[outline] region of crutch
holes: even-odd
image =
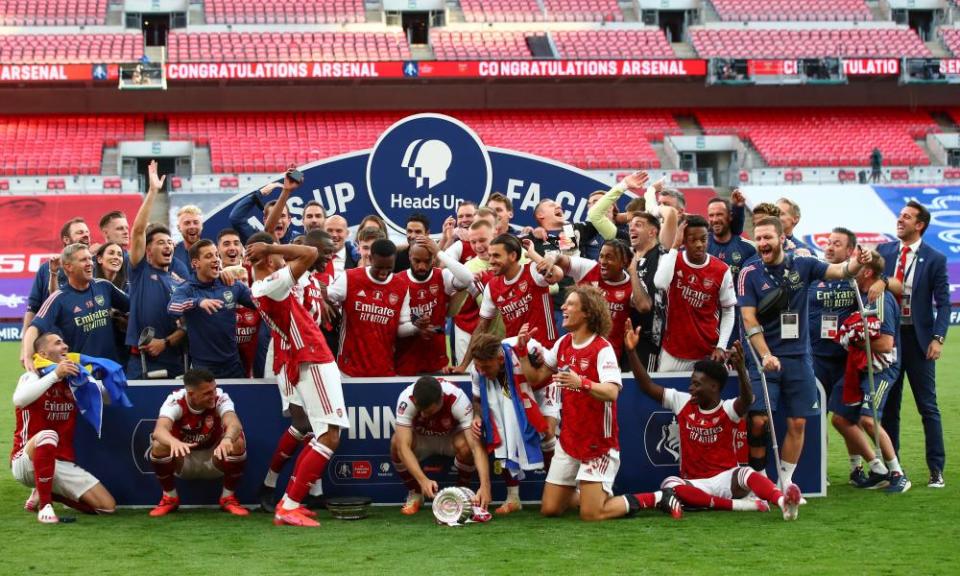
[[[781,491],[785,491],[786,487],[783,482],[782,469],[778,442],[774,424],[773,413],[768,390],[768,385],[762,364],[752,343],[748,338],[748,346],[752,357],[757,367],[763,391],[771,438],[772,446],[775,458],[778,479],[777,484]]]
[[[876,394],[874,370],[867,313],[860,291],[855,279],[851,278],[849,282],[855,293],[858,307],[861,317],[864,333],[864,343],[867,360],[867,372],[871,395],[871,401],[870,403],[874,422],[873,431],[874,442],[876,450],[882,454],[879,438],[880,421],[877,408],[878,400]],[[876,310],[871,310],[873,316],[876,316]]]

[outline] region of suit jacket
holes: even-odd
[[[950,307],[949,284],[945,255],[933,248],[925,242],[921,242],[914,264],[911,303],[911,315],[918,343],[922,350],[926,350],[934,335],[945,336],[949,325]],[[900,241],[895,241],[878,245],[877,250],[885,260],[885,274],[894,278],[899,259]]]

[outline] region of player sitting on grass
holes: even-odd
[[[175,484],[175,475],[187,479],[209,479],[223,477],[223,490],[219,503],[222,509],[234,515],[245,516],[250,512],[240,505],[234,493],[242,477],[247,455],[242,427],[234,409],[234,404],[227,394],[217,387],[213,374],[205,369],[191,369],[184,374],[184,388],[169,394],[162,407],[152,437],[152,444],[149,455],[163,492],[160,503],[150,512],[150,516],[157,517],[176,511],[180,503]]]
[[[423,472],[419,462],[432,455],[452,456],[458,472],[458,486],[468,487],[475,471],[479,477],[480,484],[476,504],[485,509],[491,500],[488,458],[481,441],[469,432],[473,421],[473,408],[470,400],[457,385],[429,376],[423,376],[403,390],[398,399],[396,414],[396,431],[391,442],[391,458],[394,468],[409,490],[408,499],[400,511],[406,515],[417,514],[425,497],[434,498],[439,486]]]
[[[721,400],[721,393],[728,375],[723,363],[705,359],[695,363],[688,393],[660,386],[653,382],[635,352],[639,339],[639,329],[635,330],[628,320],[624,341],[631,369],[642,392],[672,411],[677,417],[680,439],[680,478],[668,477],[661,485],[664,490],[671,489],[684,506],[725,510],[769,510],[767,502],[782,508],[784,520],[796,520],[801,494],[798,486],[789,483],[785,495],[767,478],[748,467],[739,466],[735,446],[737,424],[746,414],[753,401],[752,389],[739,342],[729,351],[731,363],[737,368],[740,395],[735,399]],[[743,499],[752,492],[763,500],[757,501]]]

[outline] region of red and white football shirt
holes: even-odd
[[[316,324],[296,296],[295,289],[299,288],[288,265],[284,267],[267,278],[255,282],[251,289],[255,301],[261,315],[274,334],[274,368],[278,374],[280,366],[284,366],[290,384],[296,385],[299,380],[300,364],[307,363],[321,364],[335,362],[322,334]]]
[[[78,412],[72,390],[65,380],[60,380],[51,385],[38,399],[26,406],[15,408],[16,425],[11,456],[11,462],[18,457],[31,437],[43,430],[52,430],[58,433],[59,439],[55,459],[72,462],[76,460],[73,440]],[[21,383],[26,379],[35,380],[39,377],[31,372],[21,376]]]
[[[610,449],[619,449],[616,401],[599,401],[586,391],[561,388],[561,425],[560,442],[564,451],[575,459],[586,461],[607,454]],[[552,348],[544,351],[544,363],[552,369],[559,371],[568,370],[595,383],[610,382],[622,387],[620,367],[612,347],[606,339],[595,335],[584,344],[574,345],[572,334],[566,334],[560,338]]]
[[[687,261],[685,251],[679,257],[677,251],[672,250],[660,258],[655,280],[656,288],[667,290],[666,321],[663,333],[663,349],[673,357],[686,360],[698,360],[708,356],[719,346],[725,348],[728,342],[720,342],[720,319],[722,307],[733,307],[737,302],[729,267],[722,261],[708,254],[705,262],[698,266]]]
[[[337,362],[341,371],[348,376],[361,377],[383,377],[396,375],[394,356],[398,330],[401,325],[410,321],[410,308],[407,284],[399,274],[391,274],[385,282],[379,282],[371,277],[367,268],[356,268],[347,271],[336,279],[328,291],[329,300],[342,306],[341,345]]]
[[[420,335],[398,338],[396,346],[396,374],[401,375],[412,375],[439,372],[449,363],[446,347],[445,323],[450,297],[458,291],[453,274],[450,270],[434,268],[426,280],[420,281],[415,279],[410,269],[398,275],[407,285],[411,319],[429,317],[430,328],[434,330],[430,340],[424,340]]]
[[[442,395],[442,406],[434,415],[427,417],[420,413],[413,400],[413,394],[414,384],[407,386],[399,396],[396,412],[396,425],[412,428],[415,434],[427,436],[443,436],[467,430],[472,426],[473,412],[471,401],[459,386],[441,379]]]
[[[483,299],[480,310],[480,317],[493,320],[499,310],[503,319],[507,338],[517,336],[523,324],[528,323],[531,330],[537,328],[535,335],[547,348],[552,347],[557,338],[557,331],[554,320],[552,299],[549,290],[549,284],[536,269],[536,264],[531,262],[521,266],[520,271],[514,278],[507,279],[503,276],[497,275],[490,279],[483,292]]]
[[[238,349],[246,378],[252,377],[253,366],[257,352],[259,327],[261,322],[260,317],[256,310],[238,305],[236,309],[236,329]]]
[[[702,410],[694,403],[690,401],[690,394],[669,388],[664,388],[663,406],[676,414],[680,438],[681,464],[681,477],[687,479],[700,479],[709,478],[738,466],[738,442],[737,435],[741,418],[734,409],[735,399],[724,400],[716,407],[707,411]]]
[[[579,284],[588,284],[598,287],[603,293],[611,315],[612,325],[607,339],[613,347],[617,358],[621,357],[626,322],[630,316],[632,292],[632,287],[629,276],[624,270],[622,280],[614,282],[608,282],[602,278],[599,262],[575,256],[570,258],[571,264],[568,274]]]
[[[195,450],[202,450],[215,447],[221,440],[223,433],[222,416],[229,412],[235,412],[234,404],[226,392],[217,387],[216,392],[216,403],[214,408],[198,410],[190,406],[184,389],[177,390],[169,395],[160,409],[159,416],[173,420],[172,435],[184,443],[197,443]]]

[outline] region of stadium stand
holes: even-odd
[[[91,175],[100,173],[103,146],[115,146],[119,140],[142,140],[144,136],[144,121],[142,115],[124,116],[53,116],[35,117],[13,116],[0,117],[0,174],[21,176],[36,175]]]
[[[954,56],[960,56],[960,28],[951,28],[943,27],[939,29],[943,42]]]
[[[873,15],[864,0],[710,0],[722,21],[860,21],[873,20]]]
[[[917,34],[908,28],[892,28],[771,29],[735,29],[701,28],[692,30],[692,43],[699,56],[703,58],[723,57],[732,58],[791,58],[840,56],[853,57],[928,57],[932,54]]]
[[[89,34],[85,33],[63,34],[18,34],[0,35],[0,62],[6,63],[39,64],[60,64],[114,62],[130,62],[138,60],[143,56],[143,36],[140,32],[124,33]]]
[[[405,114],[401,112],[366,112],[362,113],[339,113],[172,115],[169,119],[170,139],[190,139],[200,145],[209,144],[214,173],[250,173],[283,171],[292,161],[301,164],[336,155],[372,147],[380,133]],[[456,111],[451,113],[473,127],[487,145],[505,147],[548,157],[589,169],[610,168],[659,167],[660,163],[650,141],[662,140],[665,134],[678,134],[682,131],[669,111],[614,110],[573,111],[573,110],[543,112],[521,111]],[[261,143],[265,139],[272,142],[268,150]]]
[[[535,0],[460,0],[466,22],[529,22],[552,21],[577,22],[618,22],[623,20],[623,14],[616,0],[543,0],[543,7]]]
[[[203,3],[206,22],[212,24],[328,24],[365,22],[364,0],[270,0],[266,2],[251,0],[205,0]]]
[[[101,25],[105,24],[107,7],[107,0],[46,0],[42,1],[28,0],[4,0],[0,5],[0,26],[74,26]]]
[[[750,141],[768,165],[776,167],[795,166],[815,167],[828,166],[868,166],[871,150],[875,147],[881,149],[885,166],[930,165],[930,160],[925,152],[914,140],[939,130],[936,123],[926,112],[900,109],[860,109],[856,110],[782,109],[776,110],[744,109],[723,110],[711,109],[695,111],[696,117],[707,135],[735,135]]]
[[[331,32],[298,32],[172,32],[168,38],[168,59],[172,62],[229,62],[244,61],[267,62],[349,61],[393,61],[410,59],[410,49],[402,32],[361,32],[353,33]]]
[[[664,34],[659,30],[624,30],[596,30],[552,31],[551,35],[560,58],[577,59],[608,58],[640,59],[645,58],[674,58],[675,54]]]
[[[507,31],[487,32],[431,30],[430,39],[437,60],[513,59],[530,59],[532,54],[527,44],[527,37],[536,33]]]
[[[554,21],[599,22],[618,22],[623,20],[623,14],[616,0],[543,0],[547,20]]]
[[[460,4],[467,22],[536,22],[546,20],[537,0],[461,0]]]

